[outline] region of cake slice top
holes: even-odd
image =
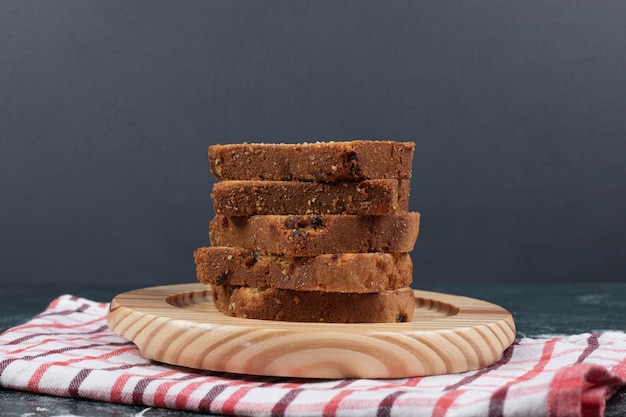
[[[380,216],[338,215],[288,215],[232,216],[216,215],[210,223],[210,241],[213,246],[225,246],[249,248],[258,253],[293,256],[313,256],[325,253],[412,252],[418,235],[420,219],[420,214],[416,212],[401,212]]]
[[[366,215],[383,215],[408,211],[410,184],[409,180],[380,179],[362,181],[325,183],[319,182],[281,181],[260,181],[228,180],[215,183],[212,191],[213,205],[216,213],[228,216],[274,215],[295,214],[343,214]]]
[[[409,253],[384,253],[380,252],[362,253],[345,253],[325,254],[309,257],[264,255],[244,248],[211,246],[198,248],[194,253],[194,261],[196,265],[196,275],[199,281],[205,284],[216,285],[226,284],[239,286],[286,289],[293,290],[350,293],[371,293],[407,287],[411,284],[413,267]]]
[[[415,299],[413,291],[409,288],[404,288],[370,294],[336,293],[309,291],[298,291],[244,287],[239,287],[227,285],[217,285],[212,287],[215,307],[223,313],[230,316],[254,319],[292,321],[300,322],[353,323],[387,323],[408,322],[412,321],[415,308]]]
[[[411,142],[377,141],[369,140],[356,140],[341,142],[325,142],[294,144],[279,144],[247,143],[209,146],[208,153],[211,171],[218,180],[256,180],[329,182],[344,181],[357,181],[369,179],[410,179],[415,144]]]

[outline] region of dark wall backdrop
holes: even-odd
[[[192,250],[208,242],[208,223],[213,215],[209,193],[213,182],[205,152],[208,144],[246,141],[279,141],[288,142],[366,138],[416,141],[410,208],[423,214],[420,238],[414,252],[415,286],[438,282],[532,282],[621,281],[626,275],[626,5],[623,1],[396,1],[392,2],[340,1],[197,2],[193,1],[1,1],[0,11],[0,279],[6,283],[124,283],[131,287],[195,281]]]

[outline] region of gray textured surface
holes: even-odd
[[[415,251],[415,278],[449,282],[561,282],[593,280],[620,281],[626,274],[626,155],[624,144],[626,129],[626,3],[617,1],[418,1],[276,1],[262,2],[228,1],[18,1],[0,1],[0,277],[3,282],[132,282],[138,286],[187,281],[194,275],[190,252],[207,241],[207,224],[212,216],[209,195],[211,182],[205,148],[214,142],[318,140],[364,138],[416,140],[411,208],[423,213],[422,232]]]

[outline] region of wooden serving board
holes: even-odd
[[[123,293],[113,298],[107,321],[113,331],[135,343],[145,357],[168,364],[199,369],[245,374],[310,378],[396,378],[461,372],[478,369],[494,363],[515,338],[515,324],[509,311],[491,303],[467,297],[415,290],[416,302],[414,317],[411,322],[375,324],[302,323],[246,319],[227,317],[213,307],[210,286],[196,283],[145,288]]]

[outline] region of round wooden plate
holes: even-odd
[[[246,319],[227,317],[213,307],[210,286],[197,283],[146,288],[122,293],[112,300],[107,322],[113,331],[135,343],[145,357],[168,364],[199,369],[245,374],[310,378],[396,378],[461,372],[478,369],[494,363],[515,338],[515,325],[511,314],[501,307],[485,301],[465,297],[425,291],[415,291],[416,301],[414,317],[411,322],[375,324],[302,323]]]

